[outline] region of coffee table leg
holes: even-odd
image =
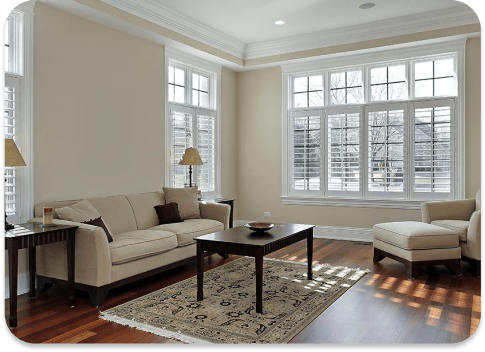
[[[308,230],[307,243],[307,255],[308,267],[308,271],[307,276],[308,280],[312,280],[312,271],[313,251],[313,228],[312,228]]]
[[[262,313],[262,297],[263,275],[263,256],[261,255],[256,255],[255,258],[256,283],[256,312],[258,313]]]
[[[203,270],[204,262],[202,244],[200,241],[197,241],[197,261],[196,265],[197,269],[197,301],[202,301],[203,299]]]

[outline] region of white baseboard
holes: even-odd
[[[373,242],[373,229],[362,228],[344,227],[333,226],[317,225],[314,229],[314,238],[322,238],[340,240],[356,241],[365,242]],[[234,220],[234,226],[241,226],[250,221],[246,220]]]
[[[29,282],[29,275],[28,271],[23,273],[19,273],[18,278],[18,295],[21,295],[29,292],[30,285]],[[6,276],[5,281],[5,298],[9,299],[9,278],[10,277]]]

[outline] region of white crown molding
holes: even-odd
[[[392,19],[373,22],[371,26],[367,24],[317,32],[274,41],[270,41],[254,44],[247,44],[245,59],[252,59],[301,51],[352,43],[385,38],[453,27],[471,24],[479,23],[478,17],[471,10],[464,8],[454,8],[408,16],[400,17],[398,20]]]
[[[17,10],[25,13],[32,14],[34,13],[34,8],[36,1],[37,0],[29,0],[31,1],[26,1],[21,3],[17,5],[13,11]]]
[[[244,57],[246,49],[246,44],[239,41],[204,24],[196,20],[155,2],[151,0],[99,0],[104,3],[146,20],[183,35],[242,59]]]

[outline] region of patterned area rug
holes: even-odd
[[[173,285],[100,313],[101,318],[169,338],[173,338],[190,343],[285,343],[289,341],[328,307],[348,289],[368,272],[364,270],[320,265],[313,265],[313,281],[306,280],[307,263],[303,263],[264,258],[263,267],[263,314],[255,313],[255,265],[254,258],[245,257],[213,269],[204,273],[204,301],[196,301],[197,284],[195,276]]]

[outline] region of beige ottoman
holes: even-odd
[[[422,266],[435,265],[446,265],[449,269],[458,274],[460,270],[461,249],[459,245],[459,237],[457,233],[451,230],[425,223],[410,221],[403,222],[394,222],[377,224],[373,227],[374,235],[373,246],[374,244],[374,254],[373,261],[376,263],[385,258],[388,257],[398,261],[404,263],[407,269],[407,273],[410,278],[415,278],[419,270]]]

